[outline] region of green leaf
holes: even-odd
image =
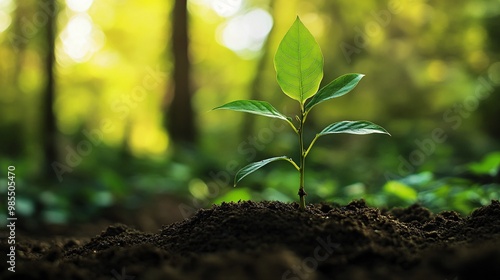
[[[267,164],[275,161],[282,160],[290,161],[290,159],[286,156],[279,156],[281,157],[276,157],[270,158],[256,162],[251,163],[247,165],[238,171],[235,176],[234,182],[234,186],[236,186],[238,182],[240,182],[243,178],[259,169]]]
[[[305,100],[314,95],[318,89],[323,76],[323,57],[319,46],[312,35],[300,20],[298,16],[295,21],[282,40],[275,55],[274,62],[277,75],[277,81],[284,93],[304,105]]]
[[[334,123],[328,126],[319,133],[318,136],[337,133],[361,134],[365,134],[380,133],[390,135],[384,128],[373,123],[366,121],[342,121],[340,122]]]
[[[231,102],[215,108],[213,110],[227,109],[228,110],[238,111],[250,113],[268,117],[281,119],[285,120],[289,119],[287,117],[279,112],[269,103],[264,101],[248,100],[239,100]]]
[[[500,152],[493,152],[486,156],[482,161],[469,164],[468,166],[470,171],[471,171],[475,174],[481,175],[485,175],[496,176],[498,173],[500,169]]]
[[[416,190],[415,190],[409,186],[397,181],[388,181],[384,186],[383,188],[384,192],[394,195],[399,198],[406,201],[411,202],[415,201],[417,198],[417,194]]]
[[[353,73],[355,74],[349,74],[343,75],[337,78],[324,87],[319,90],[306,105],[306,111],[308,111],[314,106],[324,101],[334,98],[342,96],[346,94],[352,90],[364,76],[363,74],[359,74]]]

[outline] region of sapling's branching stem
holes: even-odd
[[[305,168],[305,161],[306,153],[304,149],[304,143],[303,139],[304,125],[307,113],[304,112],[304,106],[305,105],[301,104],[301,115],[299,128],[298,133],[299,140],[300,158],[300,164],[299,168],[300,178],[300,182],[298,194],[299,196],[299,207],[301,211],[305,210],[305,197],[307,194],[304,189]]]

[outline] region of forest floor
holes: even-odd
[[[139,231],[122,224],[115,224],[104,229],[101,234],[91,238],[72,237],[43,239],[18,239],[15,273],[7,270],[8,264],[3,260],[0,265],[0,279],[114,279],[118,280],[147,279],[215,279],[274,279],[278,280],[327,279],[418,279],[433,280],[500,279],[500,201],[493,201],[488,205],[477,209],[465,218],[450,210],[433,215],[428,209],[415,205],[407,208],[379,209],[367,206],[364,201],[354,201],[345,206],[322,204],[309,205],[306,211],[300,212],[296,203],[267,202],[249,202],[227,203],[204,210],[200,210],[189,219],[164,226],[155,233]],[[9,245],[3,238],[0,244],[2,252],[8,252]]]

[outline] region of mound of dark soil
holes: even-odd
[[[500,279],[500,201],[494,201],[489,205],[478,209],[465,218],[454,212],[445,212],[435,215],[425,208],[416,205],[403,209],[381,210],[366,206],[363,201],[355,201],[345,206],[335,206],[324,204],[310,205],[305,212],[297,211],[297,203],[257,202],[224,203],[211,209],[198,211],[193,217],[185,221],[165,226],[156,234],[145,233],[120,225],[110,226],[98,236],[86,241],[75,239],[57,239],[49,241],[29,240],[19,240],[17,247],[17,261],[15,274],[7,270],[6,262],[2,263],[1,279],[204,279],[289,279],[424,279],[429,280]],[[7,251],[8,245],[3,239],[1,245],[3,252]]]

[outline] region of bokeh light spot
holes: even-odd
[[[93,2],[93,0],[66,0],[66,5],[67,3],[68,8],[75,12],[85,12],[89,9]]]
[[[95,52],[101,48],[104,43],[105,37],[101,30],[94,25],[90,17],[86,14],[78,14],[71,18],[60,36],[63,46],[64,53],[75,62],[86,62]]]
[[[11,23],[11,19],[10,15],[5,12],[1,11],[0,12],[0,32],[2,32],[6,30],[10,25]]]
[[[270,14],[266,11],[262,9],[254,9],[243,15],[233,18],[227,23],[223,29],[219,40],[221,44],[236,52],[251,51],[257,52],[262,48],[263,44],[272,28],[273,24],[273,20]]]
[[[443,81],[444,80],[446,76],[448,71],[447,66],[443,61],[439,60],[434,60],[429,63],[429,64],[427,68],[427,73],[430,80],[437,82]]]
[[[242,0],[212,0],[210,4],[213,10],[220,16],[225,17],[229,17],[234,15],[241,9],[243,2]]]

